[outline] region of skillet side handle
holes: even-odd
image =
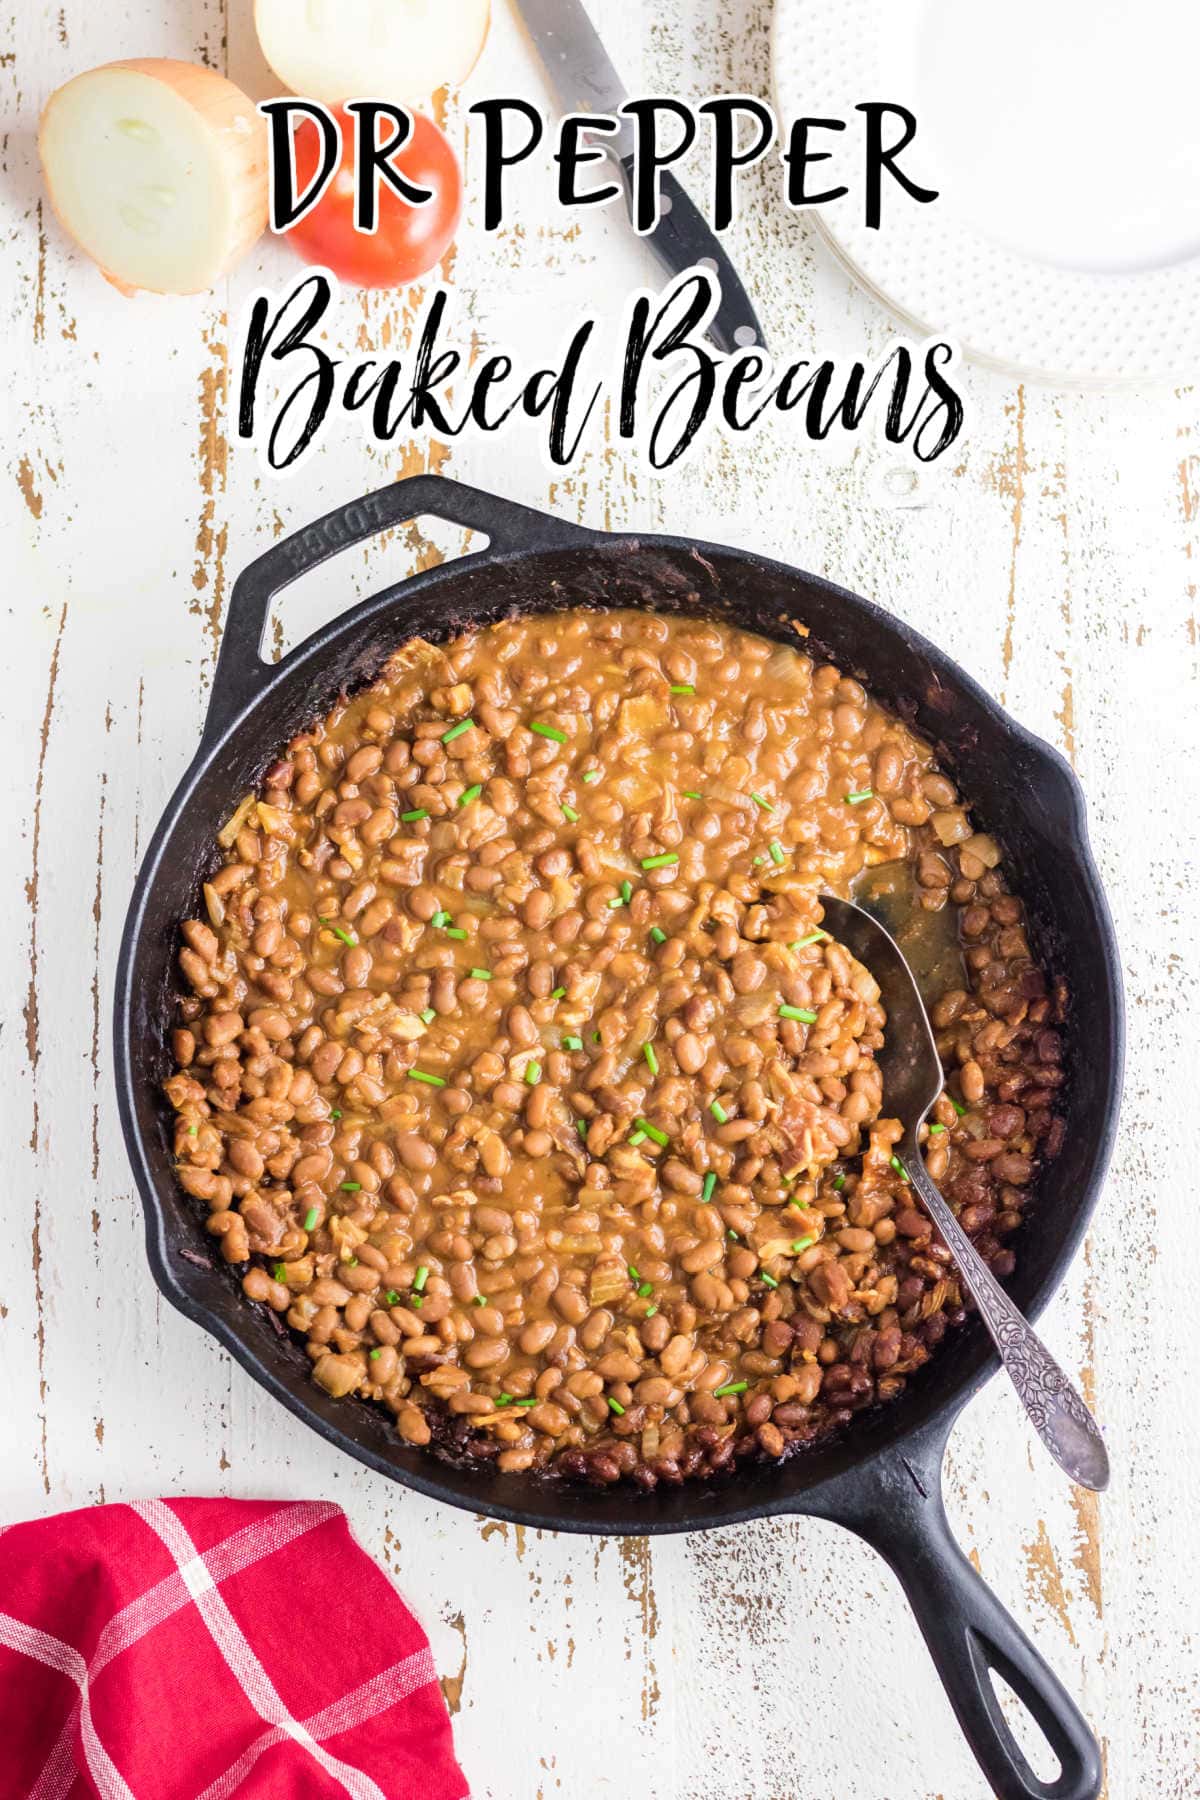
[[[269,671],[261,657],[262,642],[273,599],[278,592],[338,552],[425,514],[485,535],[493,548],[503,553],[593,541],[602,536],[547,514],[438,475],[420,475],[404,479],[343,505],[271,547],[240,574],[232,592],[203,735],[206,742],[221,734],[254,698]]]
[[[933,1457],[919,1445],[905,1457],[894,1456],[870,1485],[857,1487],[857,1504],[831,1506],[828,1515],[859,1533],[883,1556],[900,1580],[962,1730],[997,1800],[1098,1800],[1103,1780],[1099,1748],[1089,1725],[1067,1691],[963,1553],[951,1531],[942,1500],[940,1473],[944,1433],[939,1432]],[[1035,1773],[1013,1735],[989,1676],[993,1670],[1009,1685],[1041,1729],[1061,1767],[1055,1779],[1044,1783]]]

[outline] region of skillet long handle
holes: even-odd
[[[439,475],[416,475],[350,501],[276,543],[241,572],[231,595],[204,733],[205,742],[218,735],[250,704],[271,671],[261,660],[261,645],[275,594],[340,551],[425,514],[486,535],[491,546],[505,552],[592,540],[598,535],[560,519]]]
[[[806,1495],[803,1511],[820,1514],[856,1532],[881,1554],[900,1580],[960,1726],[997,1800],[1097,1800],[1104,1780],[1100,1752],[1092,1730],[1061,1682],[963,1553],[951,1531],[941,1495],[941,1463],[950,1424],[940,1418],[862,1471],[852,1471],[831,1483],[827,1495]],[[1043,1732],[1060,1766],[1057,1776],[1045,1782],[1032,1769],[1009,1725],[990,1677],[993,1671],[1006,1682]]]
[[[939,1492],[927,1506],[920,1531],[896,1533],[880,1549],[900,1579],[960,1725],[998,1800],[1097,1800],[1103,1780],[1099,1748],[1090,1727],[1060,1681],[965,1556],[950,1531]],[[1004,1714],[991,1679],[992,1670],[1003,1678],[1038,1724],[1060,1765],[1058,1776],[1049,1782],[1039,1779],[1020,1748]]]

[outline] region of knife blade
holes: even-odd
[[[628,94],[580,0],[517,0],[517,8],[535,44],[563,112],[586,111],[615,113]]]
[[[580,0],[516,0],[517,8],[549,78],[557,102],[564,112],[594,112],[616,115],[628,92]],[[765,342],[756,314],[742,283],[720,243],[680,184],[667,169],[660,177],[662,217],[645,240],[664,268],[674,277],[702,262],[716,273],[721,289],[721,303],[707,330],[718,349],[725,353]],[[618,134],[597,135],[596,143],[620,169],[627,200],[631,193],[635,134],[632,119],[624,118]]]

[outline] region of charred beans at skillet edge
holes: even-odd
[[[376,681],[290,745],[220,834],[221,862],[204,888],[205,917],[184,923],[180,965],[189,988],[172,1041],[177,1172],[250,1298],[302,1334],[321,1387],[385,1404],[404,1440],[513,1471],[545,1466],[602,1484],[629,1477],[648,1487],[794,1451],[896,1394],[965,1313],[949,1258],[892,1160],[897,1137],[874,1060],[886,1024],[872,977],[820,930],[818,894],[886,863],[911,865],[920,909],[956,909],[965,978],[932,1007],[948,1081],[923,1146],[928,1165],[992,1269],[1003,1277],[1037,1163],[1058,1149],[1063,996],[1035,964],[993,840],[978,832],[929,748],[832,666],[717,624],[615,611],[512,620],[440,647],[406,644]]]

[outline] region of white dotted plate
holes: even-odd
[[[1200,62],[1200,5],[1186,0],[1008,0],[999,8],[974,0],[776,0],[773,33],[775,98],[782,123],[801,116],[846,119],[846,133],[813,133],[812,149],[830,149],[833,159],[809,169],[809,186],[849,186],[848,196],[810,211],[847,267],[879,300],[919,334],[947,334],[981,361],[1045,379],[1090,384],[1177,382],[1200,375],[1200,110],[1192,92]],[[881,230],[868,230],[864,221],[862,116],[853,109],[864,99],[900,102],[917,116],[917,136],[898,161],[911,178],[940,192],[936,202],[918,206],[885,173]]]

